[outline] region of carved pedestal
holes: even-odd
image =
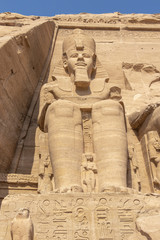
[[[3,200],[1,214],[0,224],[1,240],[11,240],[10,227],[12,221],[19,210],[20,209],[29,209],[31,218],[34,228],[34,240],[84,240],[118,240],[159,239],[157,238],[152,238],[152,234],[160,234],[160,228],[156,227],[156,222],[160,220],[160,196],[150,196],[139,194],[134,194],[118,192],[117,193],[85,194],[75,193],[35,195],[16,195],[8,196]],[[150,230],[146,230],[147,223],[150,223]]]

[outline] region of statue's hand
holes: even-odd
[[[109,92],[110,98],[110,99],[117,100],[119,101],[122,97],[121,96],[121,89],[119,87],[115,86],[114,86],[110,88],[110,94]]]

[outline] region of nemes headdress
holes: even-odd
[[[85,48],[92,50],[93,53],[95,53],[96,47],[94,39],[85,34],[84,35],[84,31],[80,29],[74,29],[71,35],[64,39],[62,50],[63,50],[63,53],[65,53],[71,49],[82,50]]]

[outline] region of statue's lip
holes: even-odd
[[[83,62],[79,62],[74,65],[78,66],[86,66],[87,64]]]

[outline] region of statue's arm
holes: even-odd
[[[55,100],[54,96],[53,87],[54,87],[52,83],[47,83],[43,85],[41,89],[40,96],[39,114],[38,117],[38,125],[41,130],[44,131],[44,124],[46,112],[50,104],[54,102]]]
[[[140,111],[136,112],[133,113],[128,116],[129,121],[132,128],[136,130],[139,129],[146,119],[156,108],[160,106],[160,105],[159,101],[158,103],[152,104],[152,103],[147,106],[143,107]]]
[[[116,86],[112,86],[111,88],[110,86],[109,97],[109,98],[117,101],[120,101],[122,97],[121,94],[121,89],[120,88]]]

